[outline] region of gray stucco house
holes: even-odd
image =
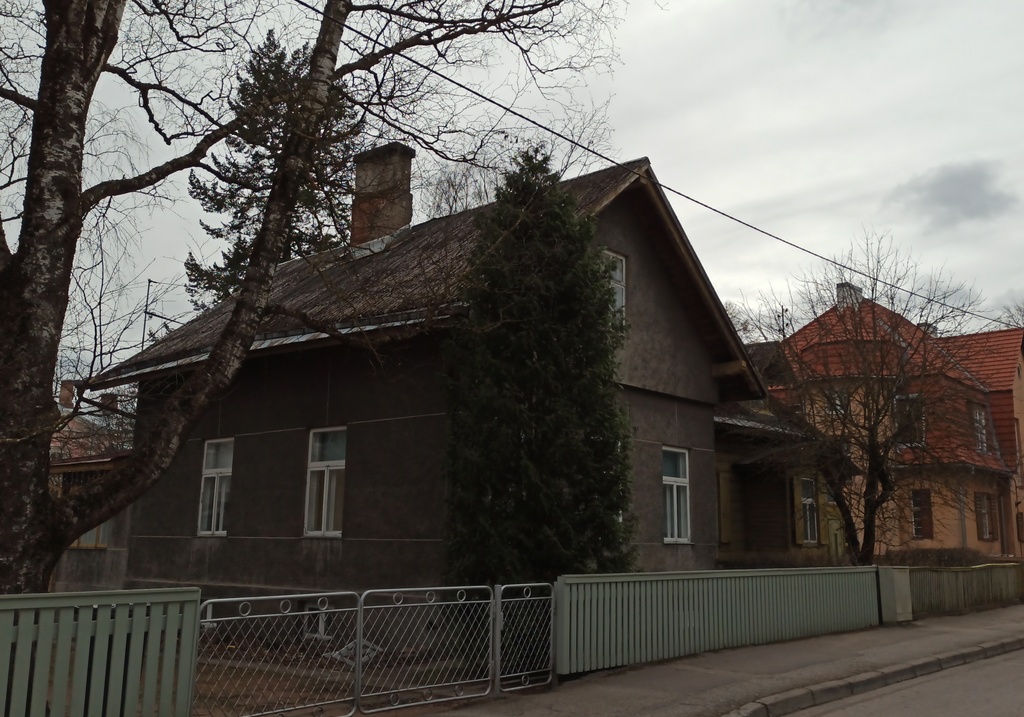
[[[473,210],[411,226],[411,198],[408,188],[412,149],[392,143],[358,157],[352,247],[282,264],[270,300],[277,309],[267,318],[234,385],[211,407],[156,487],[132,507],[126,573],[110,580],[126,587],[197,585],[208,595],[437,585],[445,571],[445,472],[446,410],[440,342],[458,308],[454,290],[476,235]],[[633,505],[638,518],[637,544],[640,568],[655,571],[714,567],[718,534],[713,418],[716,404],[761,396],[761,385],[713,288],[645,158],[564,182],[579,199],[579,211],[597,217],[596,241],[617,259],[613,277],[630,327],[619,374],[633,434]],[[187,371],[203,370],[203,361],[230,307],[213,309],[102,376],[99,387],[138,382],[140,422],[160,420],[161,395]]]

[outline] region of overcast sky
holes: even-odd
[[[1024,296],[1024,200],[1024,3],[1013,0],[944,1],[828,0],[764,1],[668,0],[633,2],[617,37],[623,63],[607,83],[614,94],[610,117],[620,158],[648,155],[661,182],[796,243],[831,257],[867,232],[890,233],[899,244],[919,256],[924,269],[945,269],[984,292],[992,308]],[[676,197],[674,207],[721,298],[752,297],[769,282],[780,283],[798,267],[814,267],[815,260]]]
[[[934,0],[632,0],[616,35],[621,61],[614,73],[595,75],[588,84],[595,103],[612,96],[609,115],[614,156],[622,160],[648,155],[661,182],[818,253],[833,256],[867,233],[889,233],[928,270],[944,269],[983,292],[993,313],[1002,305],[1024,297],[1020,237],[1024,218],[1024,2],[1013,0],[938,1]],[[740,300],[815,264],[814,259],[676,197],[673,205],[722,300]],[[181,206],[182,219],[161,220],[166,239],[146,277],[166,280],[179,271],[186,245],[203,241],[195,210]],[[162,307],[169,314],[188,307],[183,301]]]

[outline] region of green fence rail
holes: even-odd
[[[914,617],[953,613],[1020,602],[1024,596],[1024,566],[1016,564],[994,564],[962,568],[910,567],[910,586]]]
[[[0,715],[7,717],[91,717],[139,715],[165,717],[186,717],[190,714],[198,625],[199,589],[187,588],[160,590],[94,592],[0,596]]]
[[[556,587],[556,673],[564,675],[684,656],[719,649],[767,643],[879,625],[876,568],[838,568],[714,571],[602,575],[572,575],[559,578]]]

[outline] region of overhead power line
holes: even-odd
[[[655,181],[661,189],[775,241],[854,274],[867,278],[884,286],[917,298],[975,318],[1013,328],[1018,328],[1012,323],[944,302],[888,281],[797,244],[661,182]],[[445,81],[479,99],[498,108],[559,139],[610,164],[641,176],[639,172],[628,167],[619,161],[531,117],[520,111],[469,86],[402,52],[395,53],[411,64]],[[343,26],[346,30],[374,44],[381,49],[388,48],[386,44],[350,25],[346,25],[333,18],[327,18],[322,11],[303,0],[292,0],[297,4],[324,18]]]

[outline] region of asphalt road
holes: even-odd
[[[1019,679],[1024,671],[1024,651],[1017,651],[1000,657],[983,660],[900,683],[855,697],[794,713],[792,717],[919,717],[923,715],[930,717],[970,717],[976,715],[987,717],[1024,717],[1024,690]]]

